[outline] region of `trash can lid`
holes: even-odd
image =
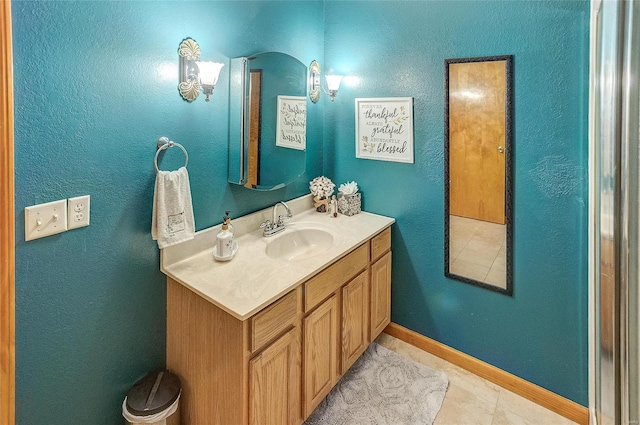
[[[181,389],[180,379],[174,374],[166,370],[158,370],[150,373],[134,384],[127,395],[127,408],[131,414],[138,416],[148,416],[158,413],[172,405],[179,396]]]

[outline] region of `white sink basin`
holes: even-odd
[[[333,246],[334,240],[332,235],[328,232],[324,230],[310,227],[308,228],[303,227],[301,228],[285,229],[282,234],[275,236],[273,240],[269,241],[265,250],[267,256],[274,259],[285,260],[303,260],[325,252]]]

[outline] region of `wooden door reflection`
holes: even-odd
[[[505,224],[505,157],[504,152],[505,138],[505,61],[465,63],[450,64],[449,76],[450,138],[449,145],[450,163],[450,214],[480,220],[501,224]]]
[[[244,187],[255,188],[260,184],[259,178],[260,166],[260,143],[262,91],[262,70],[250,70],[249,97],[249,111],[250,119],[248,153],[248,161],[247,182]]]

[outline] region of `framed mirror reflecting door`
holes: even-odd
[[[305,136],[305,148],[301,149],[279,144],[278,125],[282,122],[279,101],[279,97],[306,97],[307,89],[307,67],[295,57],[279,52],[262,52],[249,57],[232,58],[230,62],[228,166],[228,181],[255,190],[266,191],[279,189],[291,183],[305,172],[306,162],[306,107],[299,115],[297,123],[304,122],[301,131]]]
[[[512,208],[512,110],[513,106],[512,81],[513,56],[499,56],[452,59],[445,60],[445,274],[450,278],[511,295],[513,291],[512,256],[513,223]]]

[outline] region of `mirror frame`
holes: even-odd
[[[444,64],[445,71],[444,104],[444,200],[445,207],[444,212],[444,269],[446,277],[497,292],[512,296],[513,292],[513,184],[513,163],[513,55],[445,59]],[[450,207],[449,203],[450,187],[450,155],[449,120],[450,116],[449,105],[449,65],[458,63],[485,62],[491,61],[505,61],[505,178],[505,214],[506,236],[506,289],[491,284],[451,273],[449,264],[450,254]]]

